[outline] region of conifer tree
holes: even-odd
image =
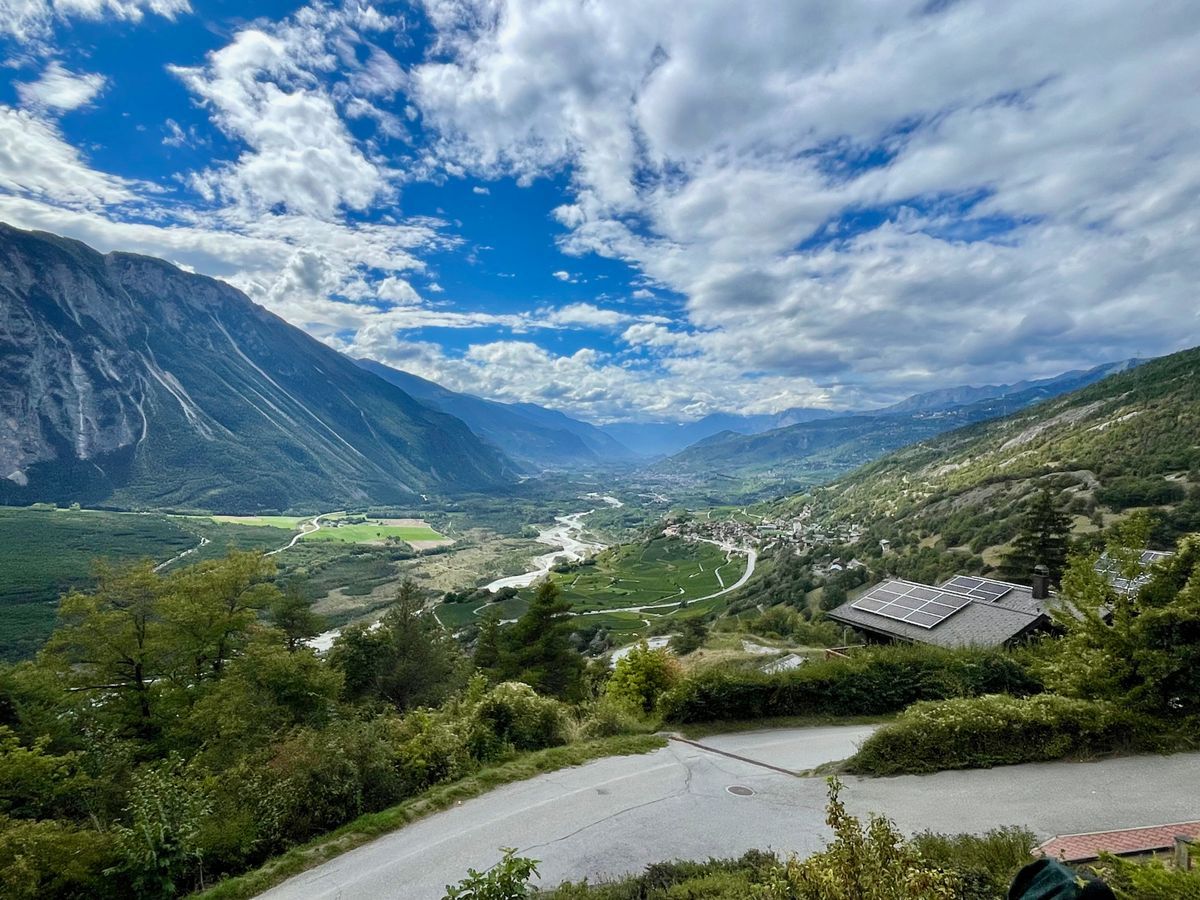
[[[1019,532],[1001,566],[1002,577],[1008,580],[1026,583],[1030,580],[1036,566],[1045,566],[1049,571],[1051,583],[1058,584],[1066,568],[1071,521],[1069,516],[1058,507],[1054,493],[1048,489],[1042,489],[1033,499],[1021,516]]]
[[[554,581],[547,580],[539,586],[527,611],[504,636],[508,651],[505,667],[519,680],[528,684],[540,693],[566,699],[579,699],[583,692],[583,657],[571,646],[570,637],[572,627],[566,615],[571,609],[570,603],[563,599]]]

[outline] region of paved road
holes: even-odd
[[[498,861],[501,847],[516,846],[521,854],[539,859],[543,884],[624,874],[664,859],[736,855],[752,847],[805,854],[824,846],[824,780],[797,777],[674,740],[667,748],[644,756],[609,758],[504,787],[395,832],[292,879],[262,896],[275,900],[325,898],[394,898],[440,900],[445,885],[461,879],[468,867],[485,868]],[[853,812],[883,811],[905,830],[978,831],[1002,824],[1026,824],[1041,836],[1200,818],[1200,753],[1167,757],[1143,757],[1092,763],[1057,763],[893,779],[849,779],[844,797]],[[755,732],[704,739],[712,748],[787,769],[803,769],[850,755],[871,727],[838,727]],[[750,788],[751,796],[731,794],[729,787]]]

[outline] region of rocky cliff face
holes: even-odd
[[[245,295],[219,281],[186,273],[160,260],[119,253],[101,255],[76,241],[0,227],[0,501],[59,500],[232,510],[327,506],[356,502],[402,502],[421,492],[481,488],[503,479],[507,462],[453,417],[432,410],[251,302]]]

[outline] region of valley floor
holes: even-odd
[[[517,847],[518,855],[538,858],[541,884],[620,876],[661,860],[736,856],[751,848],[806,854],[821,849],[828,835],[824,821],[826,789],[824,778],[798,778],[770,767],[798,770],[850,756],[874,726],[834,726],[730,734],[701,739],[702,747],[677,741],[649,755],[610,758],[510,785],[423,820],[293,878],[262,896],[271,900],[322,898],[403,898],[436,900],[471,867],[482,870],[499,860],[501,847]],[[858,816],[876,810],[891,816],[904,831],[978,832],[1002,825],[1025,825],[1041,836],[1179,821],[1195,817],[1194,784],[1200,753],[1162,757],[1131,757],[1087,763],[1050,763],[883,779],[849,779],[842,798]]]

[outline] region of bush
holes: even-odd
[[[964,834],[948,835],[925,832],[913,837],[911,844],[930,865],[955,873],[960,881],[960,893],[955,900],[993,900],[1004,895],[1013,877],[1030,859],[1030,851],[1038,843],[1034,833],[1025,828],[1007,827],[990,831],[982,835]]]
[[[1159,477],[1120,476],[1109,480],[1095,493],[1098,501],[1117,510],[1122,510],[1133,507],[1162,505],[1177,502],[1185,498],[1185,488],[1177,482],[1171,482]]]
[[[1119,900],[1200,900],[1200,869],[1184,870],[1167,868],[1160,860],[1150,860],[1145,862],[1122,859],[1109,855],[1103,855],[1098,863],[1092,867],[1096,875],[1103,879],[1112,889]]]
[[[627,704],[605,696],[592,705],[583,721],[581,731],[583,737],[590,739],[609,737],[624,734],[642,733],[650,729]]]
[[[470,736],[468,742],[473,756],[480,761],[493,759],[516,750],[536,750],[568,743],[570,736],[570,722],[565,705],[555,700],[540,696],[528,685],[517,682],[508,682],[497,685],[475,705],[468,727]]]
[[[945,650],[924,646],[871,648],[851,657],[814,661],[789,672],[772,674],[716,666],[691,674],[660,699],[660,710],[666,719],[679,723],[815,715],[877,715],[897,712],[918,701],[977,696],[990,693],[1030,694],[1041,690],[1041,684],[1011,654],[996,650]]]
[[[644,640],[618,661],[606,686],[605,693],[607,697],[645,713],[653,710],[660,696],[678,682],[680,675],[679,663],[664,649],[651,650]]]
[[[0,814],[0,885],[4,885],[4,896],[13,900],[39,900],[47,897],[82,898],[118,897],[124,892],[115,879],[104,877],[103,873],[117,864],[116,843],[111,833],[76,827],[67,823],[52,820],[32,821],[9,819]]]
[[[1072,755],[1108,752],[1130,746],[1135,736],[1135,720],[1112,704],[1043,694],[1029,699],[1000,695],[919,703],[902,713],[894,723],[874,732],[850,761],[851,771],[874,775],[933,772],[948,769],[977,768],[1058,759]]]
[[[515,856],[515,848],[503,850],[503,858],[492,868],[484,873],[469,868],[468,875],[456,886],[448,886],[444,900],[521,900],[530,896],[532,890],[528,884],[530,878],[537,875],[537,860]]]

